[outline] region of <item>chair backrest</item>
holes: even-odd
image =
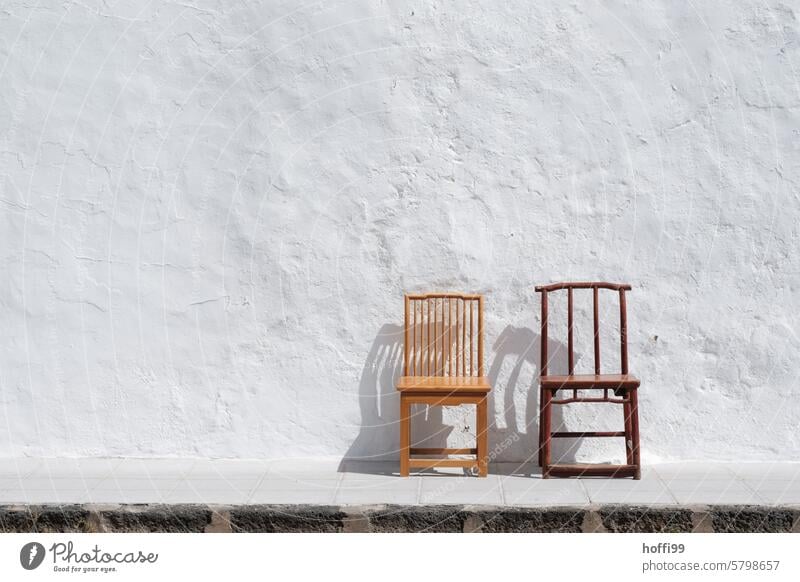
[[[424,376],[459,377],[483,375],[483,296],[474,294],[446,293],[429,293],[431,294],[405,295],[405,315],[403,376]]]
[[[540,376],[547,376],[548,352],[548,293],[563,290],[567,290],[568,317],[567,321],[568,355],[568,365],[569,375],[574,375],[573,310],[573,290],[578,289],[591,289],[593,293],[594,362],[595,374],[601,374],[600,355],[599,306],[599,290],[609,290],[618,292],[619,298],[620,328],[620,373],[628,374],[627,329],[626,298],[625,292],[631,290],[631,286],[627,284],[618,284],[602,282],[566,282],[539,286],[535,286],[536,291],[541,293],[541,355]]]

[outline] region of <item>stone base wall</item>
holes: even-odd
[[[800,532],[800,507],[726,506],[658,507],[624,506],[594,506],[587,508],[501,508],[490,506],[412,506],[390,505],[366,506],[264,505],[240,506],[167,505],[70,505],[66,506],[0,506],[0,533],[182,532],[191,533],[279,533],[302,532],[332,533],[475,532],[494,533],[509,532],[546,533],[732,533],[736,532],[777,533]]]

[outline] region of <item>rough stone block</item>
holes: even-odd
[[[371,531],[379,532],[463,532],[467,514],[461,506],[389,506],[367,512]]]
[[[29,532],[34,531],[34,517],[30,508],[0,508],[0,533]]]
[[[752,507],[732,507],[713,507],[709,510],[715,532],[734,533],[772,533],[791,532],[797,511],[784,508]]]
[[[564,508],[566,509],[512,509],[484,510],[476,512],[482,523],[480,532],[521,532],[544,533],[579,533],[584,519],[585,510]]]
[[[242,506],[232,509],[230,515],[232,532],[301,532],[334,533],[343,531],[346,514],[337,507],[329,506],[277,505],[265,506]]]
[[[691,510],[683,508],[663,508],[614,506],[601,509],[600,513],[603,525],[611,533],[672,533],[691,532],[693,527]]]
[[[131,506],[108,510],[101,510],[100,514],[109,531],[118,532],[150,532],[183,533],[203,532],[211,520],[211,510],[205,506],[187,505],[158,505],[154,506]]]

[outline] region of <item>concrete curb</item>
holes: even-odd
[[[248,505],[226,506],[186,505],[10,505],[0,506],[0,533],[153,532],[223,533],[228,532],[321,532],[325,533],[352,532],[459,532],[610,533],[750,532],[761,533],[800,532],[800,507],[740,506],[645,507],[641,506],[609,505],[578,507],[515,507],[440,505],[423,506],[395,505],[335,506],[319,505]]]

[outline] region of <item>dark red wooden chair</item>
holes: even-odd
[[[629,374],[628,366],[626,292],[631,289],[631,285],[600,282],[570,282],[539,286],[534,289],[541,294],[541,346],[540,391],[539,460],[543,477],[599,476],[640,478],[641,472],[639,441],[638,399],[639,379]],[[554,405],[562,405],[574,402],[587,402],[621,404],[623,408],[624,431],[612,432],[552,432],[552,410]],[[626,465],[599,464],[551,464],[551,438],[579,438],[583,437],[624,437],[626,446]],[[575,289],[591,289],[593,294],[594,362],[594,374],[575,374],[573,340],[573,293]],[[620,321],[620,372],[613,374],[601,374],[600,355],[599,309],[599,293],[600,289],[618,292]],[[567,311],[568,375],[548,375],[548,293],[567,290]],[[579,391],[602,391],[602,396],[580,396]],[[557,400],[559,391],[572,392]]]

